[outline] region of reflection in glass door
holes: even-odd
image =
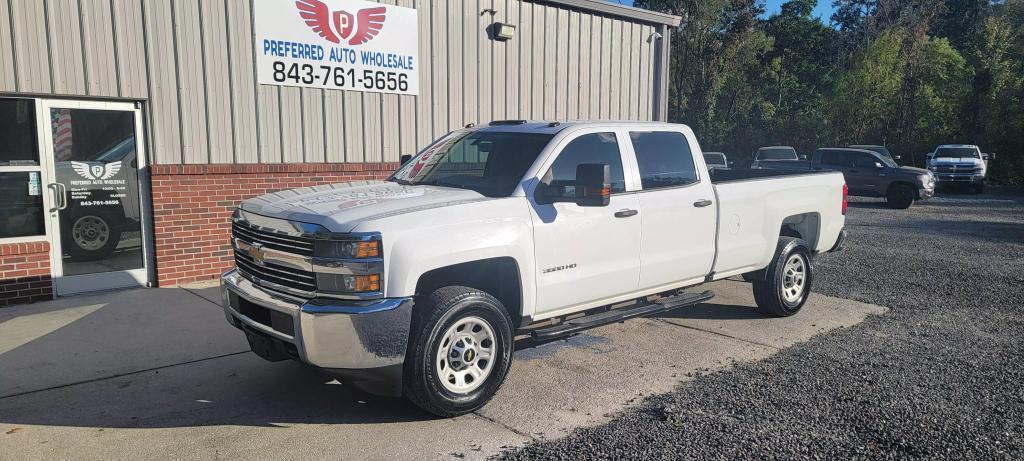
[[[132,104],[44,101],[43,106],[50,135],[44,141],[51,158],[49,191],[52,195],[50,215],[52,233],[50,242],[60,251],[54,256],[57,291],[61,294],[144,284],[146,279],[143,232],[138,171],[144,158],[138,136],[140,129],[139,113]]]

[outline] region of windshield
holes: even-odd
[[[893,157],[886,147],[874,145],[852,145],[851,148],[853,148],[873,151],[885,157],[890,158]]]
[[[894,162],[891,158],[885,155],[876,152],[875,157],[884,164],[889,167],[893,168],[897,168],[900,166]]]
[[[505,197],[510,195],[553,135],[547,134],[477,131],[456,131],[439,140],[424,150],[393,174],[388,180],[409,185],[430,185],[468,189],[490,197]]]
[[[704,157],[706,164],[713,165],[726,165],[725,155],[718,153],[705,153]]]
[[[756,157],[757,160],[798,160],[797,152],[792,147],[780,147],[776,148],[762,148],[758,150]]]
[[[935,158],[980,158],[977,149],[970,147],[943,147],[936,150]]]

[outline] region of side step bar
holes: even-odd
[[[587,315],[569,320],[553,326],[535,329],[531,333],[534,340],[550,340],[571,335],[582,331],[609,324],[623,321],[628,319],[660,313],[683,307],[690,306],[713,299],[714,293],[709,290],[698,294],[692,293],[684,293],[669,297],[660,298],[651,303],[616,309],[593,315]]]

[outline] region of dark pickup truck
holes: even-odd
[[[843,173],[850,195],[872,197],[885,197],[890,207],[902,209],[908,208],[917,200],[923,200],[934,196],[935,179],[932,173],[927,170],[913,167],[901,167],[889,158],[869,150],[845,148],[819,148],[813,154],[811,160],[797,160],[765,162],[759,165],[761,169],[812,170],[838,171]]]

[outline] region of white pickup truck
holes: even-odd
[[[233,216],[232,239],[237,268],[223,275],[223,304],[229,322],[245,331],[252,350],[270,361],[295,359],[333,372],[345,381],[377,394],[402,395],[429,412],[448,417],[482,407],[502,383],[513,358],[514,338],[528,334],[540,340],[563,337],[591,327],[695,304],[714,296],[709,292],[687,293],[682,289],[740,274],[751,282],[758,307],[769,316],[789,316],[800,310],[811,290],[813,255],[841,248],[845,234],[846,188],[842,174],[833,172],[707,169],[694,133],[687,126],[659,123],[502,121],[452,132],[425,148],[385,181],[354,182],[283,191],[244,201]]]

